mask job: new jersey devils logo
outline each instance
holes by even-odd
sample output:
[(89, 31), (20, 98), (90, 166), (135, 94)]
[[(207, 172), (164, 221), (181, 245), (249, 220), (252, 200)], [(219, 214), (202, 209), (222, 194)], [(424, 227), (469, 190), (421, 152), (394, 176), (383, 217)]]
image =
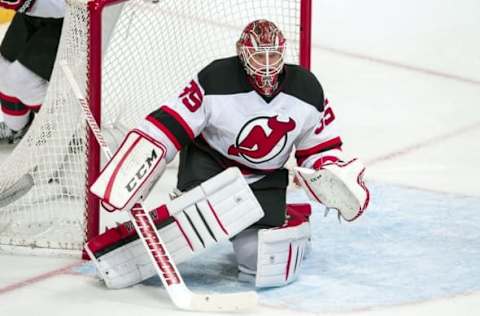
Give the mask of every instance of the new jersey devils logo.
[(288, 122), (283, 122), (278, 120), (277, 116), (272, 117), (258, 117), (251, 120), (242, 127), (237, 137), (235, 145), (231, 145), (228, 150), (228, 155), (241, 156), (250, 162), (255, 163), (262, 163), (270, 160), (277, 156), (284, 148), (287, 142), (287, 134), (295, 128), (296, 124), (292, 118), (289, 118)]

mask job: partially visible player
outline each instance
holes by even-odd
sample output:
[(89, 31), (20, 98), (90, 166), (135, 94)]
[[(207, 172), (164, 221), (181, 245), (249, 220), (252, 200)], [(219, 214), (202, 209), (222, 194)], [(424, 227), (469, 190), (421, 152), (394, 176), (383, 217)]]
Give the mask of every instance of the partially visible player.
[(55, 59), (60, 38), (65, 7), (65, 0), (0, 0), (0, 7), (16, 10), (15, 14), (0, 46), (0, 95), (1, 111), (3, 115), (3, 122), (0, 122), (0, 141), (14, 142), (20, 139), (26, 131), (33, 119), (35, 113), (40, 109), (45, 97)]
[[(258, 287), (282, 286), (295, 280), (299, 274), (310, 236), (309, 205), (286, 205), (286, 192), (289, 179), (285, 164), (294, 150), (300, 168), (299, 175), (309, 195), (318, 200), (327, 195), (326, 205), (337, 209), (348, 222), (358, 217), (368, 205), (368, 191), (362, 180), (364, 168), (356, 159), (347, 159), (342, 151), (342, 142), (335, 128), (335, 115), (331, 106), (325, 99), (322, 87), (313, 74), (299, 66), (284, 63), (286, 39), (275, 24), (266, 20), (256, 20), (247, 25), (237, 43), (237, 56), (216, 60), (199, 72), (176, 96), (162, 103), (160, 107), (149, 115), (137, 129), (131, 132), (92, 188), (93, 192), (102, 199), (103, 204), (112, 210), (126, 208), (139, 197), (147, 195), (152, 181), (145, 180), (162, 172), (153, 171), (159, 159), (167, 163), (180, 151), (177, 189), (183, 192), (190, 191), (182, 197), (194, 200), (184, 211), (169, 205), (153, 211), (154, 217), (160, 225), (160, 234), (166, 238), (167, 248), (177, 251), (181, 240), (199, 240), (199, 248), (208, 248), (204, 239), (210, 236), (211, 225), (206, 225), (201, 204), (213, 200), (207, 191), (212, 180), (221, 178), (228, 167), (238, 167), (265, 214), (259, 219), (245, 224), (245, 228), (231, 237), (239, 269), (243, 273), (254, 275)], [(121, 287), (134, 284), (152, 275), (154, 270), (145, 272), (145, 255), (132, 240), (132, 231), (127, 223), (100, 236), (89, 243), (92, 258), (110, 287)], [(242, 221), (242, 213), (249, 214), (248, 208), (232, 211), (218, 202), (219, 222), (228, 225)], [(224, 191), (235, 200), (236, 190), (218, 185), (216, 190)], [(202, 214), (198, 220), (188, 219), (197, 213)], [(179, 256), (181, 262), (192, 256)], [(194, 246), (188, 254), (198, 253)]]

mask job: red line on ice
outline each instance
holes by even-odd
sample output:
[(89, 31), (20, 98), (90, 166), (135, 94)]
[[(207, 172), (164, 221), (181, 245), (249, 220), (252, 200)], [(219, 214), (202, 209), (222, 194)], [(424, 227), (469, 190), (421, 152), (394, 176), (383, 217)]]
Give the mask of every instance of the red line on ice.
[(480, 85), (480, 80), (461, 76), (444, 72), (434, 70), (411, 65), (406, 64), (389, 60), (366, 55), (346, 51), (334, 48), (324, 46), (320, 45), (313, 45), (311, 47), (323, 50), (328, 51), (335, 54), (341, 55), (352, 58), (364, 60), (393, 67), (399, 68), (412, 71), (434, 76), (453, 80), (469, 84)]
[(454, 138), (463, 134), (467, 133), (480, 127), (480, 121), (474, 123), (449, 132), (444, 134), (439, 135), (431, 138), (424, 141), (413, 144), (398, 150), (381, 156), (376, 157), (366, 161), (366, 165), (370, 166), (380, 162), (391, 160), (411, 153), (417, 150), (443, 142), (449, 139)]
[(58, 269), (54, 270), (23, 280), (9, 285), (4, 287), (0, 287), (0, 295), (3, 294), (14, 291), (21, 288), (29, 286), (50, 278), (63, 274), (68, 274), (69, 270), (74, 267), (78, 266), (84, 262), (76, 262), (68, 265)]

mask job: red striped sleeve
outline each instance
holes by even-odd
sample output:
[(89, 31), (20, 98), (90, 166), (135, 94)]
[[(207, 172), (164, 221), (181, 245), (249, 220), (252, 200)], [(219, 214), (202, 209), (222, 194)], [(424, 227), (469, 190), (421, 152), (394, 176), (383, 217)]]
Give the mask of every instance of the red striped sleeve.
[(183, 127), (185, 131), (188, 135), (190, 139), (194, 139), (194, 134), (191, 128), (185, 120), (175, 111), (169, 107), (164, 105), (159, 109), (169, 114)]
[(166, 135), (168, 139), (172, 142), (177, 150), (179, 150), (183, 147), (182, 146), (173, 133), (164, 125), (160, 122), (156, 120), (150, 116), (149, 116), (145, 119), (150, 122), (154, 125)]
[(307, 159), (311, 156), (315, 154), (321, 153), (332, 149), (340, 149), (342, 145), (342, 141), (340, 137), (336, 137), (334, 138), (306, 149), (300, 149), (296, 151), (295, 156), (297, 160), (297, 164), (300, 165)]

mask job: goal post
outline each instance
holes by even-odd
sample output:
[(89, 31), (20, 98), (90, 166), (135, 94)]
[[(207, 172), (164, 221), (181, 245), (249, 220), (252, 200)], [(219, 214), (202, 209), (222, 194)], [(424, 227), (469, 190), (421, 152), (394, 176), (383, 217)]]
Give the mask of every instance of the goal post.
[[(6, 160), (0, 163), (0, 251), (54, 253), (63, 252), (80, 254), (85, 241), (99, 234), (100, 212), (99, 200), (88, 192), (88, 188), (98, 176), (102, 158), (98, 144), (87, 128), (73, 94), (58, 63), (61, 59), (67, 62), (84, 94), (97, 121), (113, 146), (120, 141), (124, 133), (138, 124), (145, 115), (159, 107), (160, 103), (175, 93), (200, 70), (214, 59), (235, 55), (235, 43), (245, 25), (255, 19), (266, 18), (277, 24), (287, 39), (286, 61), (310, 68), (311, 24), (312, 0), (67, 0), (67, 7), (58, 54), (46, 98), (29, 131)], [(12, 196), (12, 190), (20, 193)]]

